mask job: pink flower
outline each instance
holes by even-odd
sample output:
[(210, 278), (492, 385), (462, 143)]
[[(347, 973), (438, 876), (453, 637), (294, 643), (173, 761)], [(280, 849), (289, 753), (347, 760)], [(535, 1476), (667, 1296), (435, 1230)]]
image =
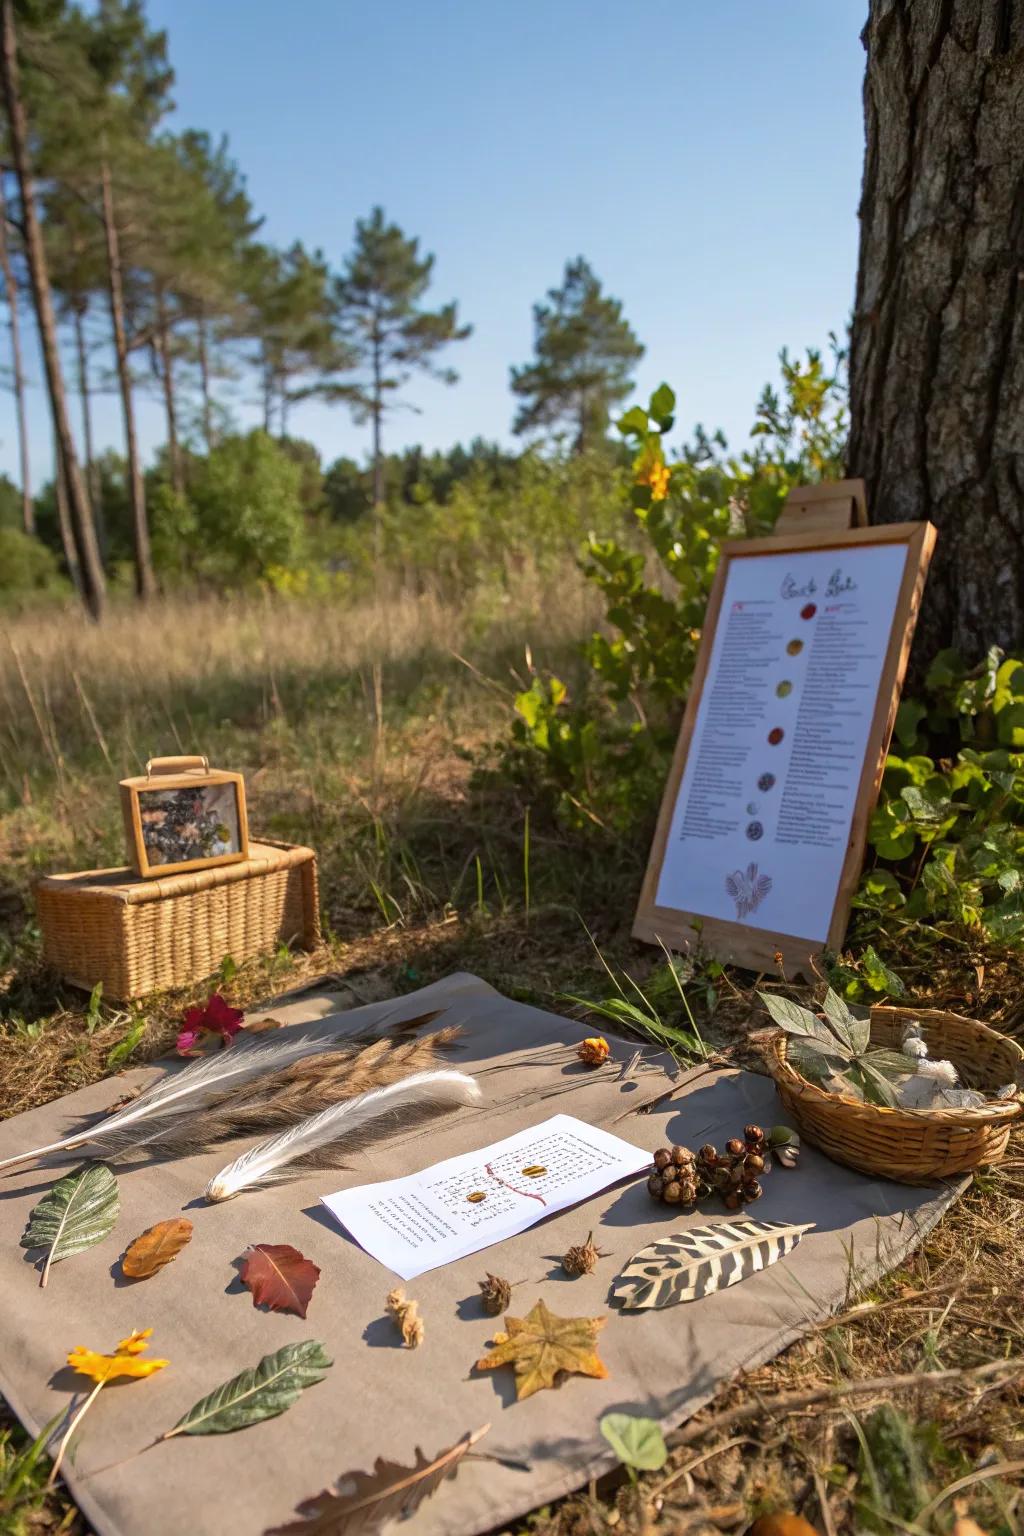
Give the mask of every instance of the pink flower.
[(230, 1006), (220, 994), (216, 992), (209, 997), (205, 1006), (195, 1006), (186, 1011), (182, 1020), (184, 1027), (176, 1040), (176, 1048), (181, 1055), (194, 1049), (202, 1033), (219, 1035), (223, 1046), (230, 1045), (233, 1038), (243, 1027), (243, 1012)]

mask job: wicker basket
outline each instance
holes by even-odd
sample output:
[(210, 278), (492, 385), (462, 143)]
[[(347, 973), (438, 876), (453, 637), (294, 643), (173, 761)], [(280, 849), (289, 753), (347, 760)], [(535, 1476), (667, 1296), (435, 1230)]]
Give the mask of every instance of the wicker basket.
[(275, 950), (283, 942), (312, 950), (320, 941), (316, 856), (312, 849), (278, 842), (250, 842), (248, 858), (243, 863), (145, 880), (126, 868), (49, 876), (38, 883), (36, 894), (44, 957), (70, 983), (89, 990), (102, 981), (104, 998), (124, 1001), (162, 990), (189, 986), (217, 971), (226, 955), (238, 963)]
[[(883, 1107), (828, 1092), (800, 1076), (787, 1060), (787, 1037), (783, 1032), (769, 1042), (766, 1060), (789, 1118), (802, 1137), (838, 1162), (867, 1174), (919, 1185), (997, 1162), (1004, 1154), (1012, 1125), (1024, 1108), (1020, 1100), (994, 1103), (973, 1110), (947, 1109), (924, 1112)], [(950, 1012), (875, 1006), (870, 1015), (872, 1045), (899, 1049), (906, 1024), (918, 1021), (932, 1058), (952, 1060), (965, 1086), (989, 1092), (1020, 1079), (1024, 1051), (1016, 1043), (983, 1024)]]

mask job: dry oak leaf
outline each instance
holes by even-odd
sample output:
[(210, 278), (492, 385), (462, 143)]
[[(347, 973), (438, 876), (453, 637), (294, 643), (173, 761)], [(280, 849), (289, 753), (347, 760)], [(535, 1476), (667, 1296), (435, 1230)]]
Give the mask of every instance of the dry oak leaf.
[(160, 1222), (144, 1232), (129, 1245), (121, 1264), (123, 1276), (133, 1279), (149, 1278), (173, 1260), (192, 1237), (193, 1225), (187, 1218), (179, 1217)]
[(512, 1365), (515, 1374), (517, 1400), (523, 1400), (539, 1390), (555, 1386), (559, 1373), (575, 1373), (605, 1379), (609, 1372), (596, 1353), (596, 1335), (605, 1325), (607, 1318), (563, 1318), (553, 1314), (542, 1300), (538, 1300), (525, 1318), (505, 1317), (506, 1333), (495, 1334), (491, 1353), (476, 1362), (476, 1368), (482, 1370), (494, 1369), (507, 1364)]
[(415, 1465), (410, 1468), (378, 1457), (372, 1473), (353, 1471), (344, 1475), (334, 1488), (306, 1500), (298, 1506), (297, 1514), (305, 1517), (268, 1531), (264, 1536), (374, 1536), (388, 1521), (408, 1519), (426, 1497), (436, 1491), (445, 1480), (455, 1474), (462, 1459), (490, 1428), (489, 1423), (429, 1460), (417, 1446)]
[(309, 1303), (321, 1272), (319, 1268), (289, 1244), (254, 1244), (246, 1250), (239, 1273), (240, 1281), (251, 1291), (254, 1308), (265, 1304), (270, 1310), (293, 1313), (305, 1320)]

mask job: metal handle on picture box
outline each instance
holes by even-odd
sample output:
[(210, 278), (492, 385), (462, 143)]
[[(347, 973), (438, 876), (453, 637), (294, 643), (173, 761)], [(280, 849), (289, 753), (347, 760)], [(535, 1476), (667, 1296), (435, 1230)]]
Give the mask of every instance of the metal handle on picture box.
[(209, 772), (209, 762), (205, 756), (182, 755), (153, 758), (147, 761), (146, 769), (147, 778), (156, 774), (174, 774), (193, 771)]

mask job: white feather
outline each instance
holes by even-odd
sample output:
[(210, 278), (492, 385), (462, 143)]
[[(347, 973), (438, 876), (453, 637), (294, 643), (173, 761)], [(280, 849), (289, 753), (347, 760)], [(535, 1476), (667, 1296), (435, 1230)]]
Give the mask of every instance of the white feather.
[[(168, 1073), (126, 1106), (99, 1124), (88, 1127), (59, 1141), (0, 1162), (0, 1173), (49, 1156), (94, 1146), (108, 1154), (124, 1153), (154, 1142), (172, 1124), (178, 1129), (182, 1118), (202, 1110), (213, 1099), (264, 1074), (278, 1072), (311, 1055), (321, 1054), (335, 1045), (351, 1039), (352, 1024), (326, 1033), (318, 1029), (287, 1029), (237, 1038), (229, 1048), (190, 1063), (179, 1071)], [(377, 1034), (397, 1025), (392, 1014), (370, 1030)]]
[(255, 1145), (218, 1173), (206, 1186), (205, 1197), (210, 1204), (226, 1200), (256, 1184), (275, 1182), (295, 1176), (298, 1162), (320, 1161), (322, 1167), (330, 1164), (329, 1150), (372, 1127), (372, 1134), (380, 1130), (379, 1121), (406, 1112), (443, 1110), (480, 1101), (481, 1091), (475, 1079), (456, 1070), (440, 1070), (415, 1074), (395, 1084), (380, 1088), (330, 1107)]

